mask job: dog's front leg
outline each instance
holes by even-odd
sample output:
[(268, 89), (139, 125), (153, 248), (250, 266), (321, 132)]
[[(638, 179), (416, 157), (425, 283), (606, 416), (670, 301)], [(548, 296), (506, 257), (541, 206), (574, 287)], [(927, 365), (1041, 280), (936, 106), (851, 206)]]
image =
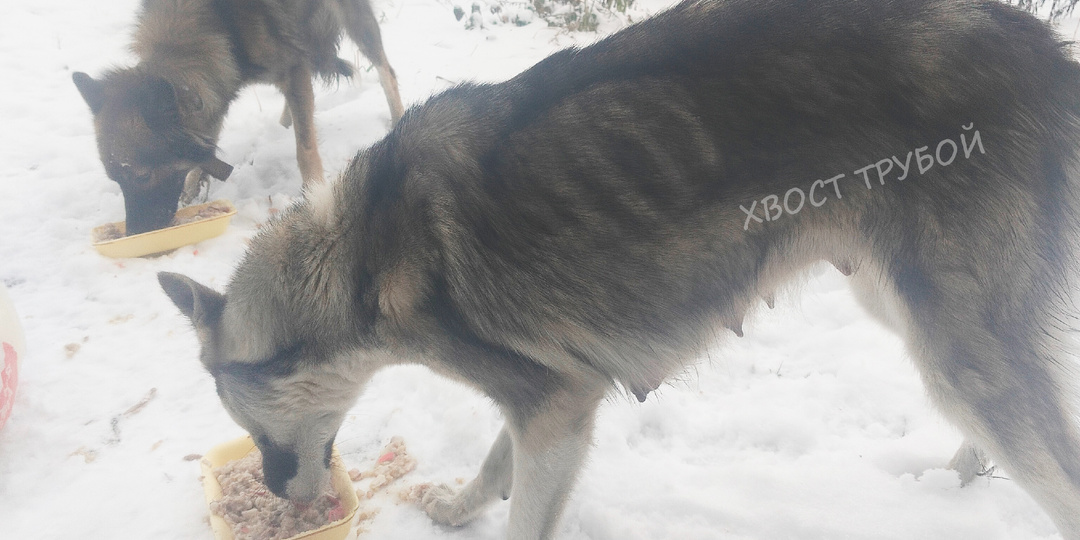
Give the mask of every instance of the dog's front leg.
[(318, 152), (314, 116), (314, 94), (310, 69), (302, 64), (291, 69), (285, 81), (280, 85), (292, 117), (298, 163), (304, 186), (324, 180), (322, 163)]
[(553, 538), (562, 510), (590, 446), (596, 407), (603, 395), (603, 390), (589, 391), (579, 388), (575, 391), (566, 390), (551, 398), (537, 410), (512, 415), (492, 447), (478, 476), (456, 495), (452, 489), (444, 485), (433, 487), (424, 496), (422, 506), (432, 519), (439, 523), (458, 526), (468, 522), (497, 497), (510, 498), (511, 505), (507, 538), (511, 540), (547, 540)]
[(470, 482), (460, 493), (456, 494), (453, 489), (444, 484), (433, 487), (424, 496), (422, 504), (425, 511), (436, 522), (447, 525), (460, 526), (470, 521), (498, 497), (506, 500), (510, 495), (513, 470), (513, 444), (508, 428), (504, 427), (491, 448), (477, 477)]
[[(181, 206), (186, 206), (195, 201), (203, 190), (203, 187), (209, 185), (209, 179), (206, 173), (200, 168), (196, 167), (187, 173), (179, 202)], [(206, 193), (201, 202), (205, 202), (208, 197), (208, 187)]]
[(965, 486), (974, 480), (977, 476), (981, 476), (987, 474), (993, 470), (987, 466), (988, 460), (985, 454), (979, 447), (969, 440), (965, 440), (955, 454), (949, 464), (949, 468), (955, 470), (960, 477), (961, 482), (961, 486)]
[(291, 128), (293, 121), (292, 116), (287, 102), (283, 107), (283, 109), (279, 121), (280, 125), (286, 128)]
[(603, 394), (579, 389), (561, 393), (555, 396), (539, 411), (518, 425), (513, 425), (513, 479), (508, 531), (508, 540), (547, 540), (554, 537), (562, 511), (573, 487), (578, 473), (590, 448), (596, 408)]

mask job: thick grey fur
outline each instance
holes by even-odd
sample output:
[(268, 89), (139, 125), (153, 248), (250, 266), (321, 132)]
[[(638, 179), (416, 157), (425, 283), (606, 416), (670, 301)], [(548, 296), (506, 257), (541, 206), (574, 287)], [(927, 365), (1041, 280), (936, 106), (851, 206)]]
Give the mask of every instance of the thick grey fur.
[[(327, 477), (319, 457), (370, 374), (391, 363), (419, 363), (492, 397), (507, 420), (478, 477), (459, 493), (442, 486), (427, 493), (422, 506), (439, 523), (464, 524), (491, 502), (510, 494), (509, 539), (550, 539), (590, 444), (596, 406), (617, 387), (641, 397), (698, 358), (728, 327), (740, 334), (743, 315), (808, 265), (827, 259), (848, 275), (866, 306), (903, 336), (933, 402), (971, 441), (961, 453), (987, 453), (1042, 505), (1066, 539), (1080, 540), (1080, 447), (1069, 403), (1068, 336), (1077, 225), (1080, 69), (1045, 23), (1002, 3), (976, 0), (692, 0), (581, 50), (559, 52), (503, 84), (462, 84), (410, 110), (387, 138), (360, 152), (337, 182), (317, 191), (257, 236), (223, 296), (175, 274), (160, 274), (161, 284), (199, 331), (204, 365), (215, 375), (225, 406), (265, 447), (299, 464), (267, 471), (291, 498), (309, 498)], [(924, 171), (865, 185), (853, 170), (945, 140), (970, 144), (977, 130), (984, 148)], [(750, 222), (740, 206), (841, 174), (841, 197), (767, 222)]]

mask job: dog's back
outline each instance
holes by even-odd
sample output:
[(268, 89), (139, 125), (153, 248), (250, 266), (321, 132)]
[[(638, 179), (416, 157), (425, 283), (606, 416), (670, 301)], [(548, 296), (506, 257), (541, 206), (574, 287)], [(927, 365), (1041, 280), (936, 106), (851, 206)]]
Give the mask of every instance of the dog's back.
[[(445, 170), (437, 184), (453, 194), (451, 229), (440, 239), (456, 303), (485, 338), (533, 349), (552, 336), (571, 336), (561, 344), (629, 386), (649, 388), (683, 363), (689, 346), (703, 343), (718, 322), (736, 328), (746, 310), (804, 264), (825, 258), (850, 271), (867, 264), (924, 308), (948, 309), (938, 295), (979, 283), (983, 293), (963, 298), (993, 312), (1048, 299), (1046, 288), (1062, 286), (1064, 264), (1071, 261), (1075, 206), (1076, 119), (1080, 116), (1080, 72), (1042, 23), (995, 2), (899, 1), (873, 3), (875, 10), (847, 1), (778, 3), (768, 8), (749, 2), (689, 2), (584, 50), (558, 53), (505, 84), (453, 89), (414, 112), (395, 136), (400, 155), (374, 153), (373, 161), (409, 160), (407, 153), (421, 154), (429, 169)], [(355, 195), (366, 199), (391, 190)]]
[[(202, 62), (200, 71), (211, 75), (234, 64), (244, 83), (259, 81), (273, 83), (281, 79), (282, 73), (302, 62), (307, 62), (315, 75), (328, 79), (352, 75), (352, 67), (337, 56), (344, 28), (342, 6), (357, 1), (319, 0), (296, 2), (284, 0), (144, 0), (138, 19), (132, 47), (141, 60), (166, 64), (161, 71), (181, 71), (190, 68), (190, 62)], [(177, 54), (185, 50), (198, 50), (200, 54)], [(186, 64), (169, 68), (169, 62), (182, 62)]]

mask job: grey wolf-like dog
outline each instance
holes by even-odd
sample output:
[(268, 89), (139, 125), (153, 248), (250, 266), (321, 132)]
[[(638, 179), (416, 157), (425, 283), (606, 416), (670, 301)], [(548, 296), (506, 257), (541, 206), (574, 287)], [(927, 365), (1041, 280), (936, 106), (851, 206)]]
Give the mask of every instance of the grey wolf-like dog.
[(422, 507), (438, 523), (461, 526), (495, 500), (510, 498), (509, 539), (550, 539), (590, 444), (597, 404), (618, 389), (641, 399), (700, 355), (724, 326), (741, 335), (742, 316), (806, 266), (825, 259), (847, 274), (864, 304), (903, 336), (932, 401), (971, 441), (956, 455), (963, 470), (983, 450), (1039, 502), (1066, 538), (1080, 540), (1080, 444), (1068, 403), (1067, 344), (1077, 240), (1080, 68), (1046, 24), (1003, 3), (979, 0), (691, 0), (585, 48), (560, 51), (505, 83), (458, 85), (409, 110), (387, 138), (359, 152), (338, 181), (318, 188), (256, 237), (223, 295), (177, 274), (158, 274), (163, 288), (198, 332), (204, 362), (231, 417), (254, 436), (266, 457), (266, 483), (275, 493), (309, 500), (327, 480), (326, 455), (344, 416), (373, 372), (393, 363), (418, 363), (479, 390), (497, 403), (507, 421), (475, 479), (459, 491), (442, 485), (424, 495)]
[(336, 56), (343, 30), (376, 67), (394, 122), (404, 113), (396, 78), (383, 49), (379, 27), (368, 0), (144, 0), (139, 14), (132, 48), (140, 60), (137, 66), (109, 71), (99, 80), (79, 71), (73, 74), (74, 83), (92, 111), (101, 161), (109, 178), (119, 183), (124, 196), (127, 235), (168, 226), (180, 202), (193, 200), (209, 175), (224, 180), (233, 169), (213, 154), (229, 106), (243, 86), (258, 82), (274, 84), (287, 97), (281, 124), (294, 127), (298, 163), (304, 185), (323, 181), (323, 166), (318, 152), (314, 119), (313, 75), (329, 79), (352, 75), (354, 67)]

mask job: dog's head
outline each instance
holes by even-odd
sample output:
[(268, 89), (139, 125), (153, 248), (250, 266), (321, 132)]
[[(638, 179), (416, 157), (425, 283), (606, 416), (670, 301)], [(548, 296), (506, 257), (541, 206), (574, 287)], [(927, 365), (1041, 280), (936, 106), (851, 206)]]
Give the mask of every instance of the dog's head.
[(326, 251), (341, 243), (330, 229), (293, 208), (265, 228), (252, 241), (252, 245), (223, 294), (179, 274), (159, 273), (159, 282), (172, 301), (192, 323), (201, 346), (200, 360), (214, 379), (220, 399), (232, 418), (252, 435), (263, 454), (266, 485), (276, 494), (300, 501), (312, 500), (328, 485), (330, 448), (341, 423), (373, 372), (387, 363), (388, 354), (363, 335), (371, 317), (354, 317), (354, 276), (337, 265), (325, 264)]
[(387, 196), (385, 183), (365, 180), (372, 170), (394, 175), (399, 168), (370, 165), (372, 150), (360, 153), (339, 181), (314, 186), (303, 199), (259, 230), (223, 295), (179, 274), (159, 273), (159, 283), (181, 312), (191, 320), (201, 345), (200, 361), (214, 377), (221, 402), (239, 425), (250, 432), (263, 452), (266, 483), (275, 493), (296, 500), (312, 499), (329, 480), (326, 457), (339, 427), (367, 381), (379, 369), (393, 363), (422, 360), (441, 346), (440, 330), (426, 310), (436, 256), (428, 235), (417, 231), (420, 219), (410, 205), (398, 204), (371, 204), (372, 218), (360, 218), (355, 212), (357, 205), (341, 203), (369, 190), (383, 197), (405, 197), (401, 190)]
[(126, 234), (135, 234), (166, 227), (174, 216), (187, 172), (198, 166), (222, 180), (232, 168), (214, 157), (214, 142), (185, 128), (182, 121), (186, 107), (181, 107), (175, 88), (167, 79), (134, 68), (108, 72), (102, 79), (94, 79), (82, 72), (73, 73), (73, 81), (93, 113), (100, 157), (109, 178), (119, 183), (125, 199), (126, 221)]
[(288, 323), (275, 317), (288, 318), (288, 311), (282, 308), (270, 313), (260, 311), (279, 300), (267, 296), (245, 297), (245, 291), (236, 291), (232, 285), (225, 296), (184, 276), (164, 272), (159, 274), (160, 284), (182, 313), (190, 319), (201, 342), (201, 360), (214, 379), (218, 395), (230, 416), (252, 436), (262, 453), (265, 483), (275, 495), (299, 501), (311, 501), (328, 487), (331, 447), (346, 413), (356, 400), (363, 382), (348, 359), (327, 356), (300, 332), (288, 329)]

